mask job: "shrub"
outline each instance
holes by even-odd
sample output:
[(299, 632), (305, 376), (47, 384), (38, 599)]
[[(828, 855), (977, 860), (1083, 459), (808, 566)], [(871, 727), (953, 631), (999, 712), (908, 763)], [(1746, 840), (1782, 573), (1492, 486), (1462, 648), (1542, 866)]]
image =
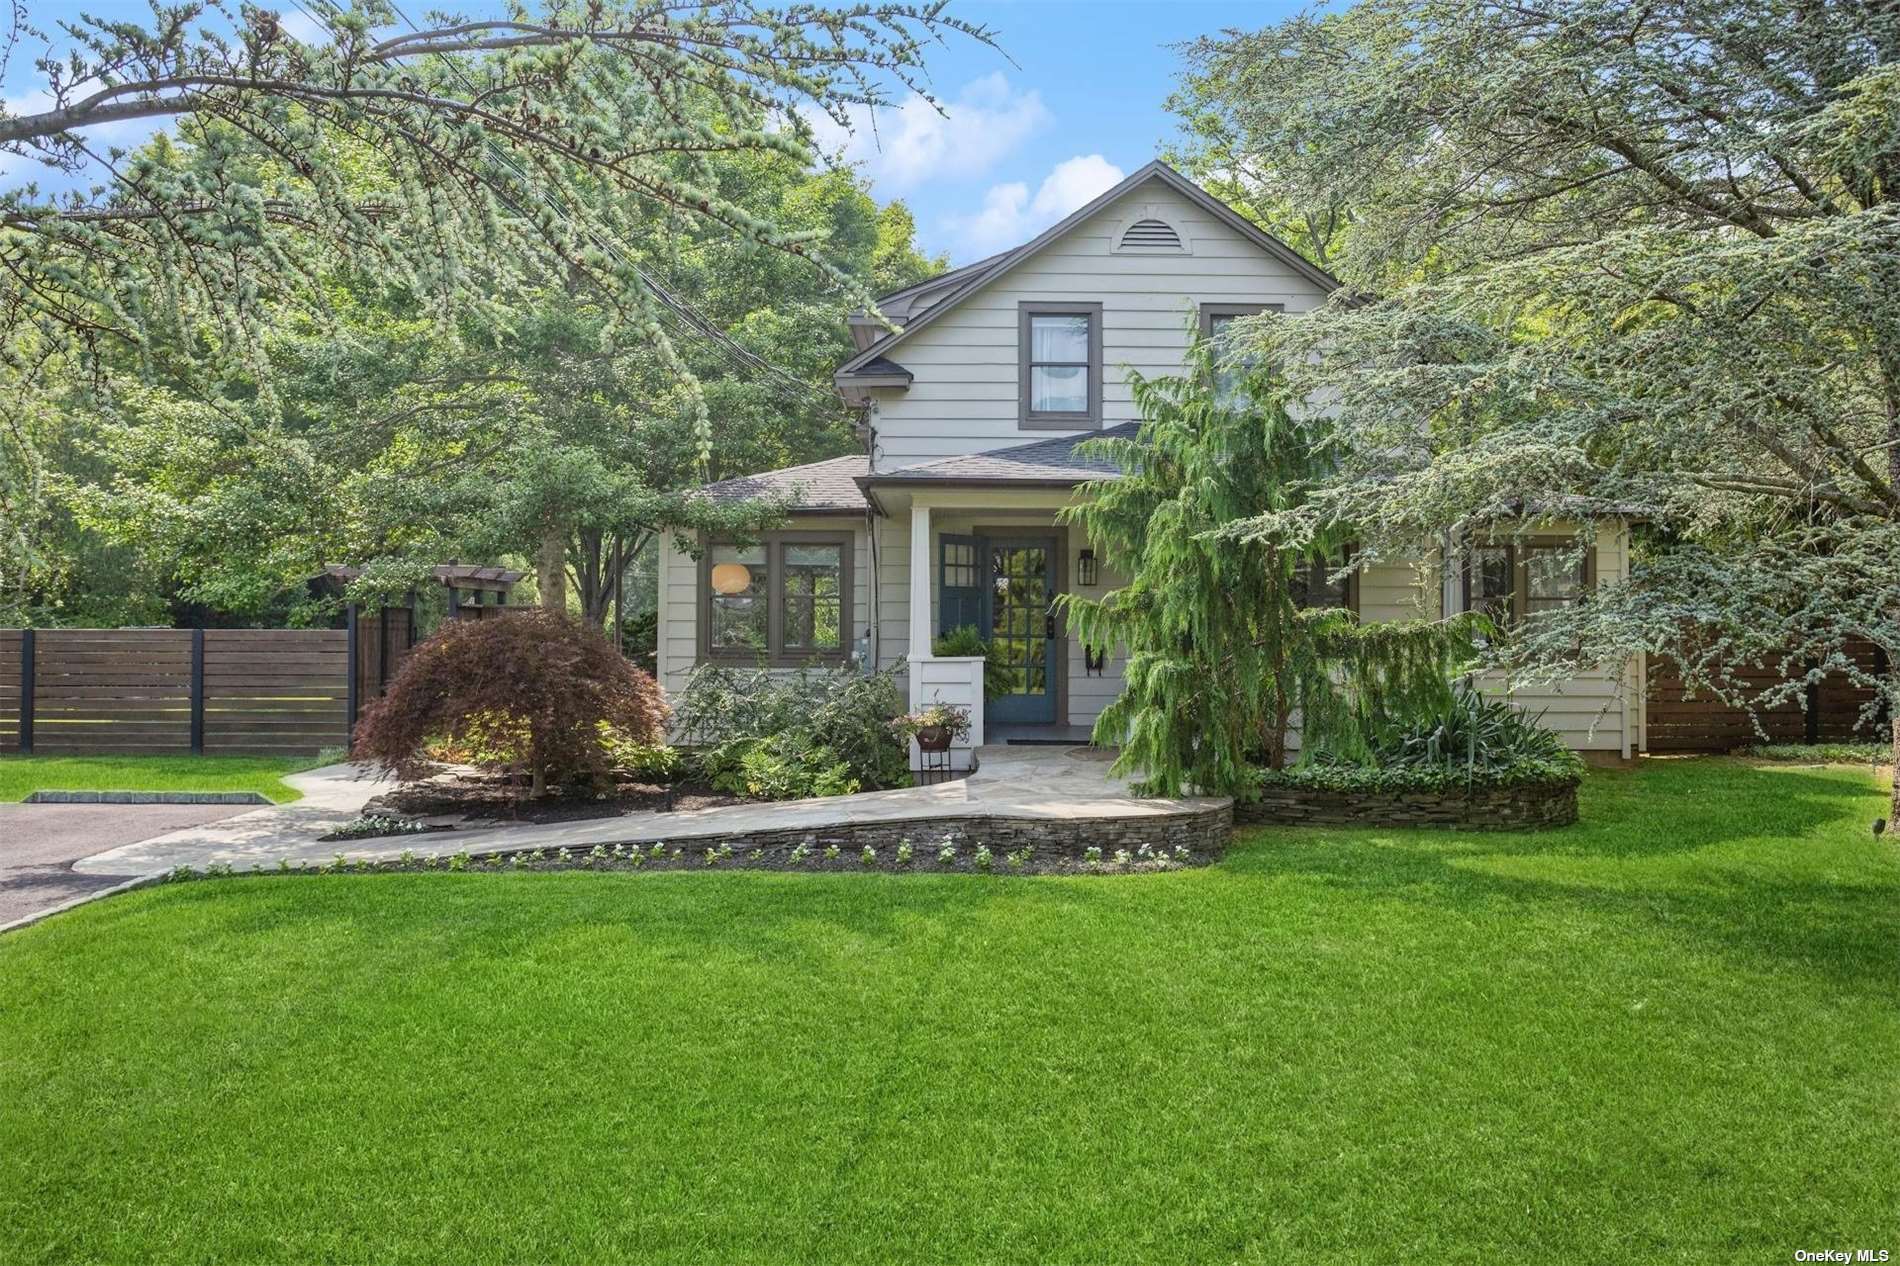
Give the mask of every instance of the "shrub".
[(631, 780), (662, 785), (676, 781), (682, 773), (684, 762), (678, 750), (665, 745), (630, 741), (618, 732), (609, 730), (602, 739), (616, 773)]
[(932, 651), (933, 655), (946, 657), (981, 656), (985, 659), (984, 684), (986, 701), (992, 701), (1018, 688), (1021, 683), (1020, 672), (1003, 657), (1003, 653), (974, 626), (964, 625), (934, 640)]
[(902, 711), (901, 696), (890, 673), (865, 674), (852, 667), (830, 669), (808, 668), (791, 674), (704, 664), (693, 672), (677, 700), (675, 719), (682, 740), (699, 748), (702, 770), (715, 786), (740, 794), (792, 798), (909, 785), (908, 753), (888, 723)]
[(1506, 700), (1461, 687), (1435, 715), (1428, 715), (1397, 726), (1380, 737), (1372, 754), (1376, 763), (1397, 767), (1428, 767), (1483, 772), (1531, 761), (1559, 761), (1572, 755), (1556, 735), (1541, 725), (1541, 714), (1525, 715)]
[(410, 652), (382, 699), (370, 705), (356, 729), (354, 750), (359, 757), (376, 761), (407, 780), (426, 772), (430, 743), (439, 740), (487, 767), (525, 767), (531, 778), (531, 794), (543, 794), (551, 782), (570, 787), (605, 779), (612, 761), (601, 734), (606, 726), (638, 744), (658, 741), (667, 713), (657, 683), (619, 654), (602, 634), (558, 612), (526, 608), (493, 619), (449, 622)]
[(856, 793), (862, 786), (849, 767), (826, 747), (792, 748), (781, 739), (748, 737), (735, 739), (700, 753), (701, 772), (716, 790), (766, 799), (791, 799)]
[(1262, 770), (1259, 784), (1265, 787), (1285, 787), (1353, 794), (1427, 792), (1510, 786), (1552, 786), (1579, 783), (1584, 770), (1582, 759), (1565, 750), (1554, 758), (1521, 758), (1475, 770), (1441, 765), (1349, 765), (1322, 761), (1300, 764), (1284, 770)]
[(1859, 742), (1830, 742), (1813, 744), (1756, 744), (1739, 749), (1738, 755), (1760, 760), (1808, 763), (1830, 763), (1884, 765), (1893, 763), (1894, 750), (1890, 743)]

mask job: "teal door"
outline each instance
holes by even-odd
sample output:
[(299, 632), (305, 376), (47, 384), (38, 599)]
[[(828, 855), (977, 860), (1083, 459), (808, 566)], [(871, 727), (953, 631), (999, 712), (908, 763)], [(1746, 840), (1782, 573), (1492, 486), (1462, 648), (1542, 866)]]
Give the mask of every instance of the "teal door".
[(986, 704), (987, 719), (996, 723), (1047, 724), (1055, 722), (1057, 673), (1056, 618), (1054, 611), (1056, 543), (1054, 538), (991, 539), (987, 543), (990, 585), (985, 596), (988, 635), (993, 648), (1015, 673), (1011, 691)]

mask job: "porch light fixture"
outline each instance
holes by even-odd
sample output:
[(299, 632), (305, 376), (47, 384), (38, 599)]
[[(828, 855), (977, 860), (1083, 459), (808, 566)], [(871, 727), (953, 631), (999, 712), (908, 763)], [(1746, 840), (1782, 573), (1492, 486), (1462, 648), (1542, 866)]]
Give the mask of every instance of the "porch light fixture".
[(1097, 572), (1095, 552), (1089, 548), (1084, 548), (1079, 552), (1078, 583), (1083, 586), (1094, 586), (1097, 582)]
[(745, 564), (728, 562), (717, 564), (711, 569), (710, 578), (711, 587), (715, 593), (728, 596), (743, 593), (752, 586), (752, 574)]

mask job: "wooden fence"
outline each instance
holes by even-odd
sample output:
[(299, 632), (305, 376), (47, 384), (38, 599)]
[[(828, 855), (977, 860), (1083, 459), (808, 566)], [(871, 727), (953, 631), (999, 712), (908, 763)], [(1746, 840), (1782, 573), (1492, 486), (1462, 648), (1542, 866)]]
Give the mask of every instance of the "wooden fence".
[(349, 666), (353, 633), (346, 630), (294, 630), (44, 629), (0, 631), (0, 742), (9, 750), (47, 754), (302, 754), (347, 744), (357, 702)]
[[(1647, 750), (1658, 752), (1725, 751), (1763, 741), (1749, 713), (1703, 693), (1692, 699), (1675, 666), (1665, 660), (1652, 671), (1647, 698)], [(1804, 696), (1757, 715), (1771, 742), (1788, 744), (1861, 741), (1890, 742), (1892, 733), (1882, 718), (1871, 724), (1861, 723), (1862, 708), (1873, 698), (1873, 690), (1853, 684), (1844, 675), (1834, 674), (1806, 688)], [(1788, 679), (1770, 665), (1753, 665), (1734, 670), (1733, 675), (1749, 693), (1759, 693)], [(1859, 668), (1879, 675), (1887, 672), (1885, 657), (1870, 642), (1849, 647)]]

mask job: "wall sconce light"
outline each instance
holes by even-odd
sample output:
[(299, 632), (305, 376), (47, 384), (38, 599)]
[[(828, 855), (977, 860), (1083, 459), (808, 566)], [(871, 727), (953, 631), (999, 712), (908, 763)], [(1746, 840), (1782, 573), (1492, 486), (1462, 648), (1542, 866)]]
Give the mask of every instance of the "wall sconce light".
[(1097, 569), (1095, 552), (1090, 548), (1084, 548), (1079, 552), (1078, 582), (1082, 587), (1094, 586), (1097, 582)]

